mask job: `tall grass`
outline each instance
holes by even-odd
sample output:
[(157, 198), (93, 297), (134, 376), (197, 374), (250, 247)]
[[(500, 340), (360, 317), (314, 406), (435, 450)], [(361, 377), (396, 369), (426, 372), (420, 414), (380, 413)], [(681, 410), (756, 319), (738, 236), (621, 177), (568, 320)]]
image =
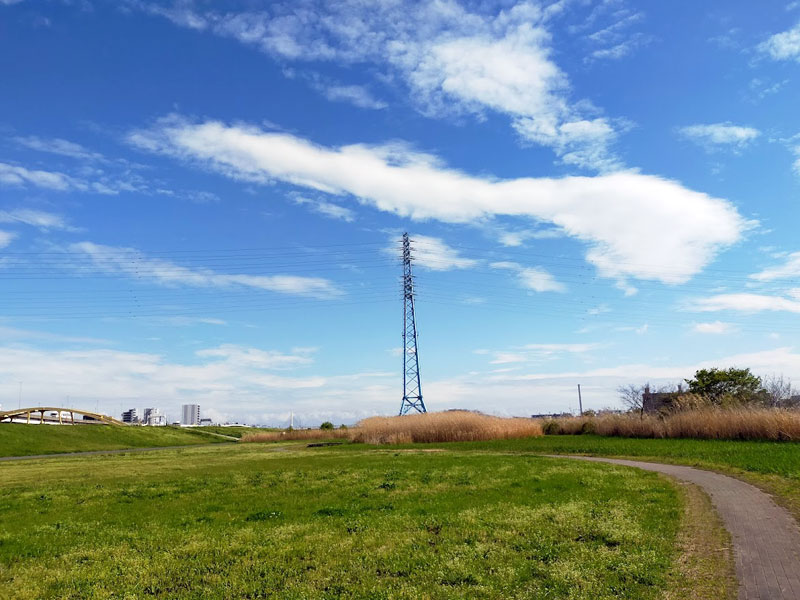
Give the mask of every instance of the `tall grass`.
[(363, 420), (352, 430), (353, 441), (374, 444), (419, 443), (438, 442), (474, 441), (531, 437), (543, 435), (541, 425), (535, 420), (523, 418), (501, 418), (468, 411), (449, 411), (442, 412), (391, 417), (374, 417)]
[(283, 432), (268, 432), (242, 436), (242, 442), (264, 442), (288, 440), (347, 438), (356, 443), (384, 444), (471, 441), (480, 441), (531, 437), (543, 435), (541, 424), (537, 421), (525, 418), (508, 418), (496, 417), (468, 411), (449, 411), (443, 412), (390, 417), (373, 417), (360, 421), (355, 427), (345, 430), (298, 430)]
[(551, 434), (572, 435), (587, 433), (609, 436), (651, 438), (678, 438), (785, 441), (800, 441), (800, 411), (773, 409), (756, 409), (740, 408), (734, 409), (704, 408), (706, 409), (681, 411), (662, 416), (630, 414), (622, 415), (603, 415), (596, 417), (577, 417), (548, 420), (543, 423), (544, 432)]

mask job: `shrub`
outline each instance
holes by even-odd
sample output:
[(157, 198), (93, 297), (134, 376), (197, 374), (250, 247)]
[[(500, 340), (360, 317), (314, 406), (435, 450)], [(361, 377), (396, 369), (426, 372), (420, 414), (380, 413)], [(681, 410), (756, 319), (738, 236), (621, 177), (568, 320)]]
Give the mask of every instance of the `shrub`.
[(335, 428), (334, 427), (333, 423), (329, 421), (324, 421), (320, 426), (320, 430), (332, 430)]

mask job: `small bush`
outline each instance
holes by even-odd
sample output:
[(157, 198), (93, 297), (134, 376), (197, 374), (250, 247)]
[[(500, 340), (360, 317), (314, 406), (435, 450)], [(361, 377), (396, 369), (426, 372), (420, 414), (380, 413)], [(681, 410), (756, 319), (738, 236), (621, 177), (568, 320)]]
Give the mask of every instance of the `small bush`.
[(549, 420), (544, 422), (542, 427), (544, 435), (557, 435), (562, 433), (560, 425), (557, 420)]

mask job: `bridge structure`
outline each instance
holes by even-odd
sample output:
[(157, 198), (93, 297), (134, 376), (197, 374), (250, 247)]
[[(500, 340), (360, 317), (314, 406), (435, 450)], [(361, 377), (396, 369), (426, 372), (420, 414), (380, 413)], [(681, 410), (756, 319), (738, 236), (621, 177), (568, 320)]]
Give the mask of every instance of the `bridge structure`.
[[(33, 422), (40, 424), (47, 423), (63, 425), (103, 424), (108, 425), (126, 425), (125, 423), (107, 415), (73, 408), (53, 407), (30, 407), (4, 411), (0, 411), (0, 423), (19, 423), (23, 421), (29, 425), (33, 415)], [(76, 414), (90, 419), (74, 419)]]

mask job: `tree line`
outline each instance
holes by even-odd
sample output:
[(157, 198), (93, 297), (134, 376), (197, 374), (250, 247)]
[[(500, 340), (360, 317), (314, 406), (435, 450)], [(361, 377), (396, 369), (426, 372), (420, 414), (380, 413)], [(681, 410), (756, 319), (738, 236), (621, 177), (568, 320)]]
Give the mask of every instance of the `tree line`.
[(741, 369), (732, 367), (727, 369), (710, 368), (697, 370), (693, 378), (683, 380), (682, 384), (662, 386), (654, 389), (649, 383), (641, 385), (631, 384), (620, 386), (617, 390), (620, 398), (626, 408), (631, 411), (646, 411), (646, 398), (656, 398), (662, 410), (683, 410), (706, 407), (749, 407), (772, 408), (800, 408), (800, 396), (790, 380), (782, 375), (774, 375), (763, 377), (756, 376), (747, 368)]

